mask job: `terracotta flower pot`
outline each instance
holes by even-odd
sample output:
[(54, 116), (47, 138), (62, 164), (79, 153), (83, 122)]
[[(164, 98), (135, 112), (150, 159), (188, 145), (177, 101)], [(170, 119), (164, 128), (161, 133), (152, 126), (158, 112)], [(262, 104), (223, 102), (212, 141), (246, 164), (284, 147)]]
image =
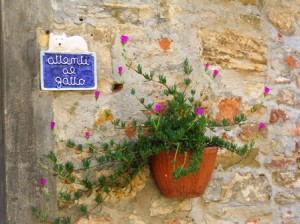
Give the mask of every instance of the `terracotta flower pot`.
[[(191, 198), (200, 196), (204, 193), (207, 186), (210, 180), (215, 165), (218, 148), (216, 147), (206, 147), (203, 153), (203, 159), (200, 165), (200, 170), (195, 173), (191, 173), (186, 176), (182, 177), (178, 179), (173, 179), (172, 172), (174, 168), (172, 163), (170, 162), (174, 160), (175, 151), (162, 151), (152, 159), (151, 158), (150, 165), (157, 184), (162, 194), (163, 195), (170, 198)], [(184, 158), (184, 153), (177, 153), (177, 166), (183, 164)], [(191, 152), (188, 152), (186, 167), (191, 156)]]

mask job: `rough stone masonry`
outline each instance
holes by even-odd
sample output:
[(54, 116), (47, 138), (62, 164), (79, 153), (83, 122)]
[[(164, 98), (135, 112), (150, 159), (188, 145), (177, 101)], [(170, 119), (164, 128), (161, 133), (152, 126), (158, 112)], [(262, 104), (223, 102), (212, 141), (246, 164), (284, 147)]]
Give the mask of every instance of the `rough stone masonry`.
[[(6, 206), (0, 206), (4, 219), (0, 223), (34, 223), (29, 208), (39, 197), (39, 189), (33, 189), (42, 176), (33, 158), (54, 148), (64, 160), (79, 160), (83, 158), (71, 157), (64, 147), (54, 144), (48, 129), (49, 120), (56, 120), (58, 133), (62, 137), (85, 141), (84, 135), (86, 128), (92, 129), (100, 124), (103, 135), (108, 138), (131, 138), (135, 136), (129, 129), (119, 133), (104, 121), (103, 111), (99, 111), (92, 102), (93, 91), (46, 92), (39, 90), (38, 51), (48, 49), (48, 31), (82, 36), (87, 42), (90, 51), (97, 52), (98, 88), (101, 92), (100, 107), (110, 110), (110, 119), (119, 117), (128, 121), (134, 116), (141, 120), (145, 117), (139, 110), (139, 103), (130, 93), (131, 87), (135, 87), (139, 95), (154, 103), (163, 102), (159, 86), (146, 84), (133, 73), (125, 70), (123, 76), (125, 83), (121, 89), (115, 87), (121, 82), (118, 72), (118, 66), (125, 66), (121, 56), (122, 47), (119, 43), (119, 35), (129, 35), (128, 54), (146, 68), (165, 74), (170, 82), (182, 81), (181, 64), (187, 56), (194, 68), (194, 79), (202, 72), (204, 63), (210, 63), (220, 70), (220, 79), (212, 85), (210, 103), (207, 108), (216, 119), (231, 118), (241, 111), (248, 112), (253, 104), (261, 99), (264, 85), (272, 89), (266, 101), (250, 118), (250, 123), (228, 133), (223, 137), (234, 138), (237, 143), (242, 143), (256, 136), (257, 121), (267, 122), (267, 128), (259, 137), (255, 149), (246, 160), (220, 150), (211, 182), (203, 197), (184, 200), (167, 199), (161, 196), (148, 170), (142, 171), (140, 179), (134, 181), (134, 191), (129, 194), (125, 192), (104, 203), (101, 213), (92, 214), (89, 220), (81, 219), (80, 224), (104, 223), (111, 224), (247, 224), (300, 224), (300, 171), (296, 162), (300, 155), (300, 0), (87, 0), (73, 0), (31, 1), (25, 4), (12, 0), (8, 1), (2, 0), (2, 63), (3, 88), (0, 94), (2, 105), (0, 114), (3, 121), (3, 149), (6, 174), (4, 187), (0, 187), (0, 196), (5, 190)], [(58, 209), (52, 204), (53, 215)], [(91, 133), (91, 138), (96, 139), (98, 135)], [(58, 213), (67, 213), (69, 210), (59, 210)], [(17, 10), (11, 16), (11, 9)]]

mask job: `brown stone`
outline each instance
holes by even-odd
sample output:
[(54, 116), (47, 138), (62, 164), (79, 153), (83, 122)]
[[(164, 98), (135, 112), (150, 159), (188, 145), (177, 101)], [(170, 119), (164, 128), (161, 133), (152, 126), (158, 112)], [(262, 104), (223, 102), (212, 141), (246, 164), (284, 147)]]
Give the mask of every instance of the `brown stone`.
[(273, 167), (280, 168), (285, 168), (290, 166), (293, 162), (293, 160), (292, 159), (277, 157), (276, 157), (272, 159), (271, 164)]
[(240, 0), (240, 2), (246, 5), (251, 4), (251, 5), (255, 5), (256, 4), (256, 0)]
[(294, 106), (295, 102), (294, 101), (295, 96), (294, 92), (291, 91), (286, 89), (283, 89), (278, 91), (277, 102), (279, 104), (283, 104), (291, 106)]
[(289, 34), (293, 33), (295, 29), (292, 24), (292, 13), (285, 11), (279, 11), (273, 8), (270, 12), (269, 11), (268, 17), (271, 23), (279, 30), (285, 34)]
[(295, 151), (299, 153), (300, 153), (300, 141), (299, 141), (295, 143)]
[(80, 224), (95, 224), (99, 223), (104, 224), (109, 224), (113, 223), (111, 221), (111, 217), (107, 215), (102, 215), (91, 214), (88, 218), (84, 217), (80, 218), (77, 223)]
[(300, 197), (295, 194), (291, 192), (280, 192), (276, 194), (274, 198), (275, 202), (280, 205), (291, 205), (297, 203), (299, 203), (300, 199)]
[(234, 97), (229, 97), (222, 100), (221, 101), (219, 104), (218, 109), (219, 107), (219, 112), (216, 119), (217, 121), (222, 122), (223, 119), (228, 119), (231, 124), (234, 124), (233, 118), (238, 115), (239, 110), (241, 103), (241, 99), (242, 98), (233, 96)]
[(298, 123), (296, 123), (296, 128), (292, 129), (291, 130), (291, 134), (293, 135), (300, 136), (300, 122)]
[(114, 119), (114, 117), (110, 109), (99, 109), (98, 114), (97, 112), (96, 118), (94, 123), (94, 127), (98, 127), (102, 125), (104, 123), (109, 121), (113, 121)]
[(285, 57), (285, 62), (288, 64), (291, 69), (298, 67), (297, 63), (294, 57), (292, 55), (290, 56), (286, 58)]
[(276, 185), (287, 188), (300, 188), (300, 174), (299, 172), (289, 171), (284, 172), (276, 171), (277, 172), (273, 172), (272, 175), (273, 180)]
[(195, 224), (195, 223), (192, 218), (175, 218), (177, 219), (172, 219), (166, 220), (162, 223), (164, 224)]
[(219, 165), (221, 165), (224, 170), (225, 170), (233, 166), (244, 166), (248, 167), (259, 168), (260, 166), (260, 164), (256, 159), (257, 156), (259, 151), (258, 148), (256, 148), (252, 150), (246, 158), (243, 158), (238, 155), (234, 154), (231, 152), (226, 150), (226, 152), (219, 155), (218, 155), (216, 164)]
[(217, 64), (223, 67), (236, 70), (242, 72), (264, 72), (266, 69), (266, 63), (267, 61), (265, 56), (266, 52), (266, 45), (262, 38), (258, 37), (254, 38), (238, 32), (235, 30), (231, 30), (227, 29), (225, 32), (221, 33), (216, 32), (205, 29), (201, 29), (199, 32), (199, 36), (201, 40), (201, 44), (203, 49), (202, 54), (203, 60), (211, 64)]
[(299, 89), (300, 87), (300, 77), (299, 75), (296, 79), (296, 84)]
[(249, 14), (243, 15), (245, 14), (242, 14), (241, 13), (240, 18), (243, 23), (251, 25), (253, 28), (258, 29), (260, 30), (262, 27), (262, 23), (261, 16), (259, 15), (253, 14), (247, 15)]
[(279, 120), (282, 121), (289, 120), (290, 118), (288, 114), (286, 114), (286, 112), (282, 110), (278, 109), (277, 110), (273, 109), (271, 112), (270, 117), (270, 123), (275, 123), (279, 121)]
[(244, 141), (250, 141), (256, 138), (256, 135), (259, 138), (266, 138), (267, 136), (267, 129), (266, 127), (262, 130), (259, 129), (259, 125), (257, 124), (251, 124), (250, 123), (242, 125), (242, 129), (240, 135), (239, 133), (239, 138)]
[(133, 124), (129, 124), (124, 128), (124, 132), (126, 136), (130, 139), (132, 139), (136, 137), (137, 133), (137, 127), (135, 128), (131, 125)]

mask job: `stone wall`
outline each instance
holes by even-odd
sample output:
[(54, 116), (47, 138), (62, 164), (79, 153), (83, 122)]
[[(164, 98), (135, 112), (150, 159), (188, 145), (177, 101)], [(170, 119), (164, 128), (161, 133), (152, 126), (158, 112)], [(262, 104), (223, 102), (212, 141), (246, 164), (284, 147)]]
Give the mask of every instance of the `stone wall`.
[[(300, 1), (215, 0), (187, 1), (178, 0), (112, 1), (79, 1), (73, 2), (52, 0), (54, 15), (51, 31), (83, 36), (88, 42), (90, 50), (98, 53), (98, 79), (99, 89), (102, 93), (100, 100), (100, 108), (109, 108), (114, 116), (130, 121), (133, 115), (140, 119), (144, 118), (138, 111), (139, 105), (135, 98), (130, 95), (130, 87), (135, 87), (139, 96), (146, 96), (149, 102), (161, 102), (160, 87), (142, 83), (136, 75), (128, 71), (124, 72), (125, 85), (121, 91), (113, 91), (113, 83), (120, 82), (117, 70), (119, 65), (124, 65), (120, 56), (121, 48), (118, 37), (122, 34), (129, 36), (128, 55), (137, 60), (145, 67), (166, 74), (171, 83), (182, 80), (181, 66), (184, 58), (188, 57), (194, 68), (195, 78), (203, 69), (203, 63), (209, 62), (221, 70), (220, 79), (213, 85), (211, 111), (217, 119), (230, 118), (240, 110), (245, 111), (262, 97), (262, 90), (265, 85), (271, 87), (271, 93), (263, 107), (250, 119), (253, 123), (227, 134), (233, 136), (239, 132), (237, 142), (241, 143), (252, 138), (257, 128), (254, 122), (262, 121), (268, 123), (267, 131), (260, 137), (252, 154), (245, 160), (226, 152), (219, 152), (217, 166), (209, 186), (203, 197), (190, 200), (171, 200), (161, 196), (152, 179), (146, 172), (138, 186), (138, 192), (117, 202), (108, 202), (104, 204), (101, 215), (93, 215), (90, 222), (82, 220), (81, 223), (97, 223), (99, 219), (104, 223), (206, 223), (211, 224), (248, 223), (299, 223), (300, 176), (296, 161), (300, 151), (299, 107), (300, 77), (298, 73), (298, 64), (300, 48), (299, 26)], [(53, 109), (58, 126), (59, 134), (64, 137), (71, 137), (84, 142), (83, 130), (87, 127), (93, 127), (97, 119), (97, 110), (91, 103), (92, 93), (76, 92), (54, 93)], [(122, 137), (123, 133), (117, 132), (108, 125), (104, 125), (103, 132), (106, 137)], [(61, 155), (65, 155), (64, 149), (60, 148)]]
[[(163, 101), (159, 86), (145, 83), (132, 72), (125, 70), (123, 76), (125, 83), (121, 89), (116, 89), (116, 84), (121, 82), (118, 72), (118, 66), (124, 65), (121, 55), (122, 46), (119, 42), (119, 36), (123, 34), (129, 36), (127, 47), (129, 57), (135, 59), (145, 67), (167, 75), (169, 82), (179, 82), (183, 79), (181, 70), (183, 60), (188, 57), (194, 69), (194, 80), (203, 70), (203, 63), (209, 63), (220, 70), (220, 75), (212, 87), (208, 109), (217, 120), (234, 117), (240, 110), (246, 112), (263, 97), (263, 89), (265, 85), (270, 87), (271, 91), (266, 101), (256, 114), (249, 117), (251, 123), (227, 133), (225, 137), (239, 136), (234, 140), (239, 144), (251, 139), (255, 135), (258, 121), (267, 122), (267, 130), (262, 133), (256, 143), (256, 148), (246, 160), (224, 151), (219, 152), (217, 164), (211, 182), (202, 198), (183, 200), (168, 199), (161, 196), (148, 170), (142, 171), (140, 180), (136, 180), (133, 192), (119, 196), (103, 204), (102, 211), (91, 215), (89, 220), (83, 219), (78, 223), (142, 224), (146, 223), (181, 224), (231, 224), (235, 223), (258, 224), (293, 224), (300, 223), (300, 172), (297, 166), (297, 159), (300, 155), (300, 77), (299, 73), (300, 51), (300, 0), (122, 0), (78, 0), (74, 1), (62, 0), (51, 0), (51, 16), (48, 20), (33, 24), (37, 38), (30, 39), (42, 49), (47, 49), (48, 31), (56, 33), (64, 32), (69, 35), (79, 35), (87, 39), (89, 50), (97, 53), (98, 77), (98, 88), (101, 92), (99, 107), (109, 109), (114, 117), (129, 121), (134, 117), (140, 120), (144, 119), (139, 103), (130, 93), (131, 87), (135, 87), (139, 96), (144, 96), (148, 102), (158, 103)], [(43, 110), (49, 115), (54, 111), (54, 116), (47, 119), (56, 121), (58, 135), (66, 139), (71, 138), (85, 144), (84, 131), (87, 127), (92, 130), (91, 139), (97, 140), (97, 133), (91, 129), (101, 122), (101, 114), (95, 106), (92, 91), (42, 92), (35, 88), (32, 103), (33, 107), (32, 111), (43, 118), (36, 122), (41, 130), (41, 124), (48, 125)], [(104, 137), (120, 139), (132, 136), (129, 130), (125, 133), (114, 130), (112, 126), (105, 122), (101, 127)], [(71, 156), (65, 147), (57, 144), (56, 149), (60, 157), (67, 161), (71, 159), (79, 162), (82, 158)], [(38, 53), (34, 56), (30, 55), (28, 62), (37, 66)], [(35, 12), (28, 10), (28, 14), (32, 17), (39, 12), (47, 13), (38, 8)], [(35, 74), (30, 77), (39, 80), (38, 68)], [(45, 134), (47, 142), (52, 138)], [(61, 209), (62, 214), (70, 211)], [(41, 147), (41, 143), (32, 145)]]

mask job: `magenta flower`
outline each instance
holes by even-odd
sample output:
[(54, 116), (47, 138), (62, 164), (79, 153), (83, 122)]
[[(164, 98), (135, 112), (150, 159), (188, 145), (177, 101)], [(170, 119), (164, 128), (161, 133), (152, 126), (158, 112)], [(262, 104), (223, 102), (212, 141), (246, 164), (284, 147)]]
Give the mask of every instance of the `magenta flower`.
[(95, 99), (97, 100), (98, 99), (100, 95), (100, 91), (95, 91)]
[(123, 43), (123, 45), (127, 43), (128, 39), (128, 36), (123, 35), (122, 34), (120, 38), (122, 45)]
[(51, 121), (50, 126), (52, 130), (53, 130), (55, 126), (55, 122), (53, 121)]
[(205, 71), (207, 71), (209, 67), (209, 66), (208, 62), (205, 66)]
[(202, 114), (204, 110), (202, 109), (204, 108), (196, 108), (196, 113), (198, 116)]
[(218, 70), (214, 70), (213, 75), (213, 77), (216, 77), (218, 75), (219, 71)]
[(265, 86), (264, 89), (264, 95), (268, 95), (270, 91), (270, 88), (269, 88)]
[(44, 178), (43, 177), (40, 181), (41, 186), (44, 187), (46, 184), (46, 179)]
[(261, 122), (259, 125), (259, 129), (261, 130), (265, 128), (265, 123)]
[(122, 75), (123, 71), (123, 67), (121, 65), (118, 69), (119, 73), (119, 75)]
[(161, 105), (157, 104), (155, 107), (155, 112), (158, 113), (161, 109)]
[(88, 132), (89, 131), (85, 132), (85, 137), (88, 139), (90, 137), (90, 133)]

